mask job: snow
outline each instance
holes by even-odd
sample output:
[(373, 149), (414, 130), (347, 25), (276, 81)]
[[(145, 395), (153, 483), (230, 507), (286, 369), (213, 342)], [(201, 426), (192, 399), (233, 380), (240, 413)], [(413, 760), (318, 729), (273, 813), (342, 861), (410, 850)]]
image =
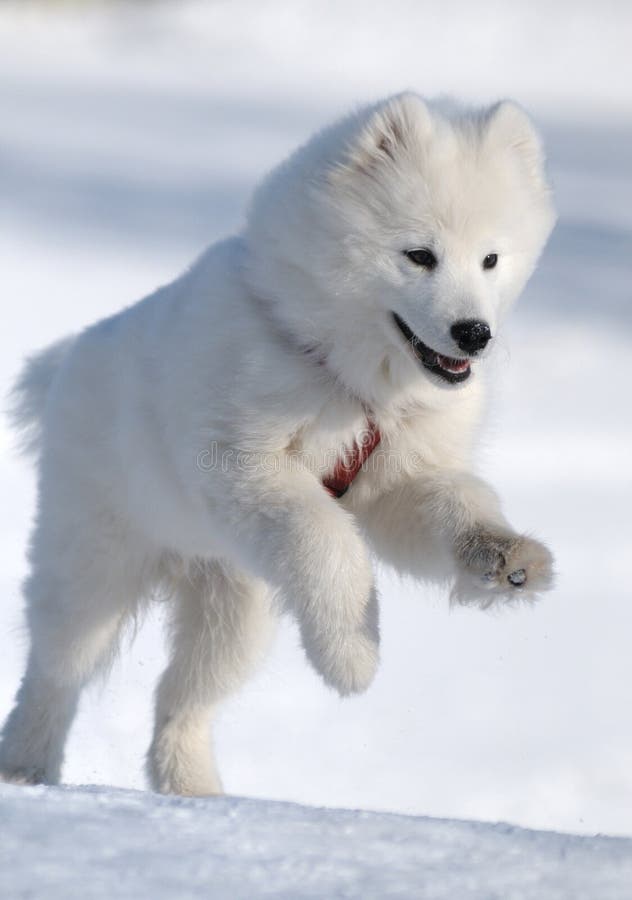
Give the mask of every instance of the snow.
[[(272, 5), (251, 3), (109, 4), (3, 4), (0, 28), (0, 240), (1, 272), (0, 384), (8, 386), (25, 354), (142, 296), (180, 272), (206, 244), (239, 226), (250, 189), (266, 169), (315, 129), (356, 102), (407, 87), (485, 101), (512, 94), (534, 112), (544, 131), (561, 219), (537, 274), (515, 312), (496, 355), (497, 397), (480, 452), (480, 469), (498, 487), (514, 525), (545, 538), (557, 554), (557, 589), (538, 605), (497, 615), (448, 608), (446, 595), (381, 572), (383, 649), (380, 673), (367, 695), (344, 701), (329, 693), (305, 663), (293, 625), (284, 622), (272, 655), (253, 681), (218, 713), (214, 737), (227, 790), (256, 797), (445, 817), (509, 821), (536, 828), (632, 835), (632, 749), (629, 563), (632, 489), (629, 366), (632, 339), (629, 264), (632, 245), (632, 61), (627, 46), (632, 16), (630, 4), (447, 2), (433, 12), (424, 4), (395, 0), (386, 4), (279, 2)], [(165, 657), (158, 607), (105, 681), (86, 692), (70, 739), (64, 781), (143, 788), (142, 760), (150, 735), (151, 693)], [(0, 720), (8, 712), (22, 670), (25, 647), (19, 591), (34, 500), (33, 473), (13, 452), (5, 423), (0, 430)], [(3, 787), (16, 817), (0, 848), (7, 853), (20, 817), (68, 800), (68, 810), (111, 803), (101, 794), (27, 791), (18, 795)], [(174, 817), (198, 814), (209, 806), (154, 800)], [(110, 801), (141, 810), (149, 799), (119, 792)], [(50, 841), (60, 839), (51, 814)]]
[(20, 788), (0, 785), (0, 818), (3, 823), (3, 839), (0, 845), (0, 896), (55, 899), (80, 898), (213, 898), (248, 900), (269, 897), (297, 900), (304, 898), (422, 898), (426, 900), (542, 900), (628, 900), (632, 877), (632, 839), (585, 837), (524, 830), (504, 824), (493, 825), (357, 811), (316, 809), (293, 804), (228, 797), (213, 799), (184, 799), (139, 792), (98, 788)]

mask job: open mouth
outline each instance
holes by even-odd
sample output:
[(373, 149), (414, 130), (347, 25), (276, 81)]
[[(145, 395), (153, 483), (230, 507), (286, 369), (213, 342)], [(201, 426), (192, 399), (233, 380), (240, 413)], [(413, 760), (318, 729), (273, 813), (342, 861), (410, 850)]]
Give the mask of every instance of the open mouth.
[(414, 354), (424, 367), (447, 382), (453, 384), (464, 382), (471, 374), (470, 359), (460, 359), (448, 357), (435, 351), (422, 342), (420, 338), (415, 334), (398, 314), (393, 312), (393, 320), (411, 348)]

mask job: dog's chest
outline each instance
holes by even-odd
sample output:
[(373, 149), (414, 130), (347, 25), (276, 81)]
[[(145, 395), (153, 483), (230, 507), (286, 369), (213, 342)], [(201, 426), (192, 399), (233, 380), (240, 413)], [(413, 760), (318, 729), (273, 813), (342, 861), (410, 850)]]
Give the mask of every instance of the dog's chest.
[(430, 466), (445, 465), (459, 465), (468, 454), (470, 439), (462, 416), (455, 416), (444, 410), (413, 408), (399, 412), (372, 414), (360, 403), (345, 398), (336, 402), (330, 401), (317, 416), (299, 431), (290, 449), (319, 479), (332, 496), (361, 502), (393, 486), (403, 478), (419, 476)]
[(350, 401), (331, 401), (313, 419), (302, 427), (295, 437), (290, 448), (290, 452), (298, 455), (322, 477), (333, 472), (340, 460), (353, 455), (357, 447), (364, 447), (372, 438), (375, 426), (361, 404)]
[(390, 476), (383, 462), (390, 455), (384, 451), (393, 443), (393, 427), (387, 420), (381, 421), (361, 404), (345, 399), (337, 403), (331, 402), (297, 434), (290, 451), (319, 478), (327, 492), (336, 499), (340, 499), (361, 480), (371, 484), (374, 490)]

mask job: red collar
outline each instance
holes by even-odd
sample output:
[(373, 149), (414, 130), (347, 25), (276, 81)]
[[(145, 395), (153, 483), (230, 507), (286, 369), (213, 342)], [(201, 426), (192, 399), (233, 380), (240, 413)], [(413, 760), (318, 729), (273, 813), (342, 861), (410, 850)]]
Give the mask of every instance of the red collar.
[[(337, 499), (345, 494), (360, 471), (362, 467), (373, 451), (381, 441), (381, 435), (377, 426), (368, 415), (360, 445), (355, 441), (351, 450), (345, 450), (342, 455), (336, 462), (332, 474), (324, 478), (322, 482), (325, 489), (331, 496)], [(326, 356), (317, 344), (308, 346), (298, 344), (304, 355), (318, 366), (326, 371), (336, 380), (336, 376), (329, 373)], [(279, 331), (292, 346), (296, 346), (296, 342), (291, 334), (277, 327)]]
[(381, 436), (378, 427), (371, 419), (367, 419), (367, 424), (360, 443), (355, 442), (351, 450), (343, 452), (337, 461), (332, 474), (323, 479), (323, 485), (329, 494), (335, 498), (339, 498), (344, 495), (361, 469), (363, 465), (380, 442)]

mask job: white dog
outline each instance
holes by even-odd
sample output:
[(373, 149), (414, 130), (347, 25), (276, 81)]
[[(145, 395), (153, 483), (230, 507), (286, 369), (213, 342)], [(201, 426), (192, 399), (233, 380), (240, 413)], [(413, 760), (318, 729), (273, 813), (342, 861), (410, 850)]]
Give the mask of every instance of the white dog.
[(378, 615), (370, 553), (419, 578), (451, 579), (455, 599), (484, 605), (548, 588), (552, 559), (544, 545), (514, 532), (504, 517), (493, 489), (469, 471), (470, 452), (482, 402), (481, 368), (507, 309), (526, 283), (555, 221), (540, 141), (524, 111), (508, 101), (478, 111), (403, 94), (356, 113), (317, 135), (269, 176), (255, 196), (245, 233), (214, 246), (182, 277), (136, 305), (46, 350), (29, 362), (17, 387), (17, 416), (39, 461), (39, 505), (25, 590), (31, 643), (27, 669), (0, 745), (0, 773), (11, 781), (56, 783), (60, 775), (65, 740), (83, 684), (111, 658), (123, 627), (153, 593), (167, 592), (173, 611), (171, 660), (158, 688), (155, 731), (147, 760), (151, 783), (158, 791), (209, 795), (222, 790), (209, 745), (209, 713), (246, 677), (283, 607), (297, 617), (307, 658), (327, 683), (343, 694), (366, 690), (378, 664)]

